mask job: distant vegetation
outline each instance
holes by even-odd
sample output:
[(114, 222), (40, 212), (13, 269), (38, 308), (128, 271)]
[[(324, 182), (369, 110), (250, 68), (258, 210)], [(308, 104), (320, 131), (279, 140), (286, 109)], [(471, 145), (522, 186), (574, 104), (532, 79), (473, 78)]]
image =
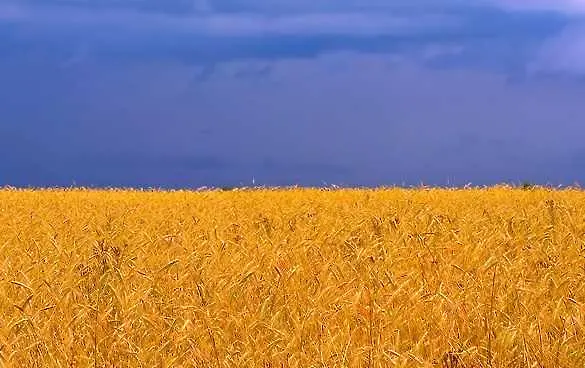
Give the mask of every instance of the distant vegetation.
[(49, 190), (0, 190), (0, 367), (516, 367), (585, 367), (585, 193), (577, 190), (552, 191), (525, 183), (519, 188), (470, 189), (308, 190), (204, 191), (192, 192)]
[(525, 190), (530, 190), (535, 188), (536, 186), (536, 185), (530, 182), (526, 181), (521, 183), (521, 188)]

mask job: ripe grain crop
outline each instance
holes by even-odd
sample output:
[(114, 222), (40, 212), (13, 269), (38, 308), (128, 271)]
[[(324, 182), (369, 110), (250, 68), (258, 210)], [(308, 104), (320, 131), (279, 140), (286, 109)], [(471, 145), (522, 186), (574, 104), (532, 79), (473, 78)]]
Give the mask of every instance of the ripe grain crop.
[(96, 190), (0, 190), (0, 367), (536, 367), (585, 367), (585, 193), (579, 190), (519, 189), (499, 187), (490, 189), (342, 190), (329, 191), (314, 189), (177, 192)]

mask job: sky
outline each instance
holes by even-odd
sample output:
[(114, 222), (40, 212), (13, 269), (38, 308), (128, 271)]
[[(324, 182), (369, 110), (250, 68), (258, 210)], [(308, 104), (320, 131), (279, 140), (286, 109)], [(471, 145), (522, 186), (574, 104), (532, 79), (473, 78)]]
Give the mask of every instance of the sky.
[(263, 185), (274, 186), (408, 186), (421, 184), (442, 186), (485, 185), (528, 182), (555, 185), (585, 183), (585, 0), (83, 0), (0, 0), (0, 186), (37, 187), (70, 186), (188, 188)]

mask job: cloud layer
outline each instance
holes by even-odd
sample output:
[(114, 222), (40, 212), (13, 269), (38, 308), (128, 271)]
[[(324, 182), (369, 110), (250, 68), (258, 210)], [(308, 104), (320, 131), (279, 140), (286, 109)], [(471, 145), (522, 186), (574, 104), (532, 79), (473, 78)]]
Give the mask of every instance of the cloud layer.
[(207, 15), (195, 14), (178, 16), (174, 15), (145, 13), (133, 11), (114, 11), (110, 10), (94, 11), (71, 8), (37, 7), (10, 5), (0, 5), (0, 21), (39, 27), (52, 27), (58, 29), (77, 28), (86, 29), (112, 27), (118, 30), (129, 32), (141, 32), (156, 31), (189, 34), (195, 36), (216, 36), (247, 37), (273, 35), (283, 36), (292, 35), (350, 35), (365, 36), (388, 35), (406, 35), (452, 28), (460, 25), (457, 18), (436, 14), (423, 14), (412, 16), (397, 16), (390, 14), (344, 13), (321, 13), (282, 15), (278, 16), (257, 14), (211, 14)]
[(566, 183), (581, 178), (583, 154), (580, 150), (583, 84), (575, 75), (585, 74), (585, 31), (581, 18), (581, 2), (478, 0), (321, 0), (87, 0), (24, 0), (0, 3), (0, 154), (0, 183), (43, 184), (156, 185), (237, 185), (256, 177), (257, 183), (323, 185), (322, 181), (350, 184), (409, 183), (491, 183), (506, 180), (546, 181), (550, 176)]
[[(447, 1), (383, 2), (375, 0), (360, 2), (351, 0), (318, 2), (298, 1), (209, 1), (178, 13), (169, 10), (181, 8), (182, 0), (166, 3), (150, 0), (141, 2), (83, 2), (61, 1), (49, 4), (45, 1), (0, 4), (0, 35), (7, 41), (0, 48), (0, 54), (24, 52), (20, 45), (26, 45), (28, 53), (40, 53), (50, 60), (56, 55), (60, 65), (68, 65), (83, 58), (112, 58), (119, 62), (137, 59), (173, 60), (183, 63), (207, 64), (244, 58), (270, 59), (296, 57), (311, 57), (328, 52), (344, 50), (398, 54), (418, 57), (423, 54), (421, 62), (432, 61), (436, 64), (477, 65), (479, 61), (495, 59), (491, 54), (504, 52), (509, 54), (496, 56), (506, 64), (494, 66), (500, 70), (511, 68), (517, 70), (520, 63), (528, 64), (537, 52), (538, 43), (559, 33), (570, 21), (552, 13), (508, 12), (482, 2), (473, 5), (455, 0)], [(429, 48), (437, 50), (458, 48), (463, 51), (456, 54), (450, 53), (446, 59), (442, 53), (429, 58)], [(486, 43), (491, 43), (492, 51), (485, 48)]]
[(494, 3), (499, 6), (509, 10), (520, 11), (552, 11), (570, 14), (572, 15), (579, 14), (585, 14), (585, 0), (494, 0)]

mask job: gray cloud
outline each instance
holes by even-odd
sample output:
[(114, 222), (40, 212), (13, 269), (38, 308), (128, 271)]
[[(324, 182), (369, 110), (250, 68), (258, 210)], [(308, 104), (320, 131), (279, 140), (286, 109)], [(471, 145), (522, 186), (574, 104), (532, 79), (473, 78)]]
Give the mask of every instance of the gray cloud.
[(543, 44), (535, 58), (530, 64), (528, 68), (530, 73), (536, 74), (557, 75), (585, 75), (585, 24), (576, 24), (565, 29), (560, 35), (549, 38)]
[(387, 12), (407, 14), (452, 11), (458, 11), (465, 8), (478, 8), (495, 7), (511, 11), (550, 11), (574, 15), (585, 13), (585, 1), (581, 0), (475, 0), (471, 2), (467, 0), (397, 0), (393, 1), (379, 0), (323, 0), (319, 1), (309, 0), (136, 0), (132, 1), (122, 0), (20, 0), (18, 4), (53, 7), (60, 6), (90, 9), (135, 10), (144, 12), (173, 14), (248, 13), (279, 14), (306, 13), (363, 12)]
[[(170, 61), (207, 66), (222, 62), (246, 59), (260, 59), (271, 60), (295, 57), (314, 57), (323, 53), (350, 50), (362, 52), (399, 54), (435, 66), (486, 67), (515, 73), (529, 62), (542, 39), (558, 33), (568, 23), (564, 18), (550, 14), (512, 14), (484, 6), (469, 6), (457, 1), (443, 1), (438, 4), (422, 1), (390, 5), (375, 1), (368, 2), (357, 12), (357, 1), (344, 1), (333, 8), (333, 2), (321, 2), (321, 12), (283, 12), (275, 13), (256, 11), (240, 12), (216, 11), (205, 13), (178, 14), (115, 8), (116, 2), (97, 10), (88, 7), (95, 2), (83, 2), (76, 6), (71, 2), (62, 1), (51, 7), (48, 2), (25, 5), (7, 3), (0, 5), (0, 35), (5, 41), (0, 47), (0, 55), (24, 57), (57, 63), (64, 68), (90, 60), (123, 62)], [(236, 1), (228, 2), (212, 2), (214, 8), (223, 9), (219, 4), (240, 4)], [(291, 2), (283, 1), (275, 4), (285, 7)], [(309, 2), (294, 4), (305, 4), (310, 10)], [(456, 49), (456, 53), (443, 51)], [(256, 4), (268, 4), (259, 0)], [(337, 11), (324, 12), (330, 8)], [(385, 11), (374, 11), (377, 7)]]
[[(578, 163), (582, 161), (581, 126), (583, 85), (573, 78), (523, 78), (528, 64), (535, 75), (554, 73), (582, 73), (582, 32), (577, 18), (565, 12), (528, 7), (512, 12), (495, 3), (460, 1), (311, 0), (133, 1), (39, 1), (0, 4), (0, 154), (0, 183), (14, 183), (122, 185), (158, 185), (181, 186), (249, 184), (253, 176), (259, 184), (334, 184), (433, 183), (485, 183), (527, 179), (544, 182), (553, 177), (568, 182), (583, 179)], [(511, 75), (523, 83), (509, 83)]]
[(519, 11), (551, 11), (575, 15), (585, 14), (585, 0), (491, 0), (494, 4), (508, 10)]
[(559, 75), (585, 75), (585, 0), (494, 0), (493, 3), (509, 11), (522, 12), (552, 12), (565, 15), (569, 22), (563, 31), (558, 34), (550, 35), (543, 40), (541, 48), (530, 62), (527, 69), (530, 74)]
[(460, 26), (459, 19), (441, 14), (423, 14), (404, 16), (381, 13), (313, 13), (274, 16), (251, 13), (243, 14), (176, 15), (156, 14), (131, 11), (92, 11), (69, 7), (36, 7), (15, 5), (0, 5), (0, 20), (6, 22), (58, 29), (72, 28), (90, 30), (95, 27), (114, 29), (129, 32), (144, 32), (153, 31), (187, 35), (211, 37), (215, 36), (234, 37), (305, 35), (349, 35), (360, 36), (395, 35), (408, 35), (433, 32), (438, 30), (451, 29)]
[(201, 13), (253, 13), (274, 14), (353, 12), (398, 12), (403, 13), (443, 11), (450, 8), (454, 9), (463, 7), (489, 5), (490, 1), (482, 0), (476, 0), (472, 4), (464, 0), (421, 0), (409, 1), (399, 0), (390, 2), (383, 0), (322, 0), (318, 1), (308, 0), (137, 0), (133, 1), (121, 0), (90, 0), (86, 1), (68, 0), (20, 0), (19, 4), (39, 6), (61, 6), (91, 9), (114, 9), (118, 10), (129, 9), (147, 12), (174, 14)]

